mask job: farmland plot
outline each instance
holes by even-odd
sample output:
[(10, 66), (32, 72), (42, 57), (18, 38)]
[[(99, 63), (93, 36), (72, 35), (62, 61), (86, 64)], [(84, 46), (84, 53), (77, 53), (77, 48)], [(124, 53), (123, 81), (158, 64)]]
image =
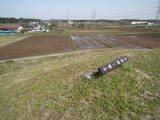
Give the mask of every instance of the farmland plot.
[(133, 45), (135, 46), (137, 45), (142, 47), (143, 48), (147, 48), (151, 49), (156, 48), (160, 48), (160, 35), (158, 34), (154, 34), (148, 35), (150, 34), (146, 35), (145, 34), (143, 35), (117, 35), (116, 37), (121, 40), (123, 40), (123, 41)]
[(72, 41), (73, 39), (73, 43), (74, 43), (76, 48), (83, 50), (84, 49), (88, 49), (101, 48), (105, 48), (106, 46), (105, 45), (101, 43), (89, 36), (71, 36)]
[(69, 36), (33, 36), (13, 43), (0, 48), (0, 60), (12, 59), (17, 58), (46, 55), (51, 54), (67, 52), (77, 50), (95, 49), (108, 48), (122, 48), (141, 49), (147, 49), (160, 48), (160, 35), (112, 35), (99, 34), (95, 35), (78, 35), (67, 37)]
[(61, 53), (75, 50), (73, 45), (72, 40), (68, 39), (70, 38), (66, 36), (33, 36), (22, 40), (8, 45), (0, 48), (0, 60), (11, 59), (16, 58), (20, 58), (34, 56), (44, 55), (57, 53)]
[(104, 48), (135, 48), (139, 49), (144, 48), (143, 46), (136, 44), (134, 44), (130, 42), (125, 41), (121, 39), (116, 36), (110, 35), (106, 35), (100, 34), (102, 35), (95, 35), (81, 36), (83, 35), (79, 36), (71, 36), (72, 41), (73, 39), (73, 43), (74, 43), (76, 48), (81, 50), (85, 49), (89, 49)]
[(142, 49), (145, 47), (135, 44), (125, 41), (124, 40), (117, 37), (118, 36), (108, 35), (98, 35), (94, 37), (101, 42), (102, 42), (111, 48), (133, 48)]

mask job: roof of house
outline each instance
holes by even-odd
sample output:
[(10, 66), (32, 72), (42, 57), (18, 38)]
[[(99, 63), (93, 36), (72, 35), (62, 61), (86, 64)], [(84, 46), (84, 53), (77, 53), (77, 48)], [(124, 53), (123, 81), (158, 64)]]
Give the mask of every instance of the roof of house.
[(6, 25), (0, 28), (3, 29), (7, 29), (14, 30), (18, 28), (20, 26), (14, 25)]

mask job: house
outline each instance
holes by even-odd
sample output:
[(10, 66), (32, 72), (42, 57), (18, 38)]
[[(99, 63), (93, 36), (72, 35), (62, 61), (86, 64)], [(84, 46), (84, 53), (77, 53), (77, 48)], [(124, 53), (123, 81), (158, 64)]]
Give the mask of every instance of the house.
[(24, 29), (22, 26), (20, 26), (17, 28), (17, 32), (19, 32)]
[(24, 28), (22, 26), (12, 25), (4, 25), (6, 26), (2, 26), (0, 29), (1, 31), (10, 32), (19, 32)]

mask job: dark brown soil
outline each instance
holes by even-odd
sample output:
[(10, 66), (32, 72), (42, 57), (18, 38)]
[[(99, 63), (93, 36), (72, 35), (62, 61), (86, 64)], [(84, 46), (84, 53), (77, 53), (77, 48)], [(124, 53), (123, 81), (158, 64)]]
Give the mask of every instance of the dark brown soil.
[(125, 42), (135, 45), (137, 45), (142, 46), (142, 47), (151, 49), (154, 48), (160, 48), (160, 35), (152, 35), (146, 34), (148, 35), (118, 35), (117, 37)]
[(88, 49), (107, 48), (118, 48), (145, 49), (150, 48), (148, 49), (156, 48), (160, 48), (160, 35), (111, 35), (105, 35), (99, 34), (101, 35), (93, 35), (73, 36), (69, 37), (53, 36), (35, 36), (27, 38), (4, 47), (0, 48), (0, 60), (1, 60), (26, 57), (32, 56), (36, 56), (49, 54), (60, 53), (75, 50), (74, 45), (77, 47), (75, 48), (81, 50)]
[(150, 34), (142, 35), (106, 35), (100, 34), (98, 35), (86, 35), (72, 36), (71, 38), (75, 44), (76, 48), (81, 50), (85, 49), (89, 49), (106, 48), (120, 48), (141, 49), (145, 49), (160, 48), (160, 35), (148, 35)]
[(10, 59), (17, 58), (33, 56), (44, 55), (48, 54), (59, 53), (68, 51), (72, 51), (74, 48), (72, 41), (69, 37), (50, 36), (33, 36), (28, 38), (27, 38), (9, 45), (4, 47), (0, 48), (0, 60), (6, 59)]

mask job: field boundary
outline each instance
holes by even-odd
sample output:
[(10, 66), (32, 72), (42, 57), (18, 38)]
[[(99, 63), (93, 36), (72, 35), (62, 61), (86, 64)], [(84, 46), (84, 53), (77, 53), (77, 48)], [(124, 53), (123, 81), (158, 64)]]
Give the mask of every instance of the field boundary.
[(50, 54), (46, 55), (34, 56), (30, 57), (18, 58), (12, 59), (0, 60), (0, 64), (1, 63), (14, 62), (24, 60), (38, 59), (40, 58), (51, 57), (64, 55), (66, 53), (59, 53), (55, 54)]

